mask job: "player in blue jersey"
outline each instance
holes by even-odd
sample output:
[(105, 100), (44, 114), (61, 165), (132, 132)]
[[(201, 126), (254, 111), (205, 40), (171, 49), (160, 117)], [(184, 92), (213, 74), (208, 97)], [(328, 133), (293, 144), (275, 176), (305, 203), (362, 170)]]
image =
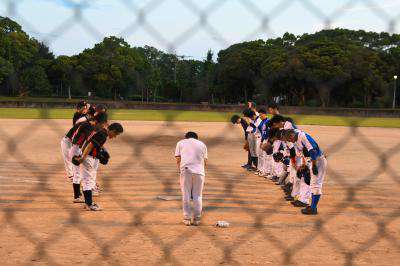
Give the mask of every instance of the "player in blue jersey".
[(268, 157), (266, 153), (262, 148), (263, 143), (267, 142), (268, 137), (269, 127), (269, 120), (267, 116), (267, 113), (265, 109), (262, 108), (258, 110), (260, 120), (261, 120), (257, 127), (257, 131), (261, 137), (259, 144), (257, 148), (258, 159), (258, 163), (257, 167), (258, 171), (257, 174), (261, 176), (265, 176), (267, 174), (268, 166)]
[(310, 173), (311, 175), (310, 179), (311, 197), (311, 205), (302, 210), (302, 213), (306, 215), (317, 215), (317, 208), (322, 192), (322, 188), (325, 174), (326, 174), (327, 165), (327, 161), (324, 154), (315, 140), (308, 134), (302, 131), (298, 130), (288, 129), (290, 130), (284, 130), (282, 136), (282, 140), (287, 141), (293, 144), (295, 149), (302, 152), (307, 154), (311, 159)]

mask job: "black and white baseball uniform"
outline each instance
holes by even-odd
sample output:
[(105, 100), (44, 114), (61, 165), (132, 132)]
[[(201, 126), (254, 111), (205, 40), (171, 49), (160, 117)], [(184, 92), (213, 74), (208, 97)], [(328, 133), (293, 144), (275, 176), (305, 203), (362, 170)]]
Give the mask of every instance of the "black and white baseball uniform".
[(64, 162), (65, 169), (68, 178), (72, 178), (73, 176), (73, 165), (71, 161), (70, 152), (70, 151), (72, 147), (72, 139), (73, 135), (77, 128), (80, 122), (86, 121), (88, 120), (87, 116), (79, 112), (75, 112), (72, 121), (73, 126), (68, 131), (61, 141), (61, 149)]
[[(81, 156), (82, 154), (82, 148), (86, 140), (87, 140), (94, 130), (94, 128), (89, 121), (87, 121), (75, 125), (75, 130), (72, 137), (72, 146), (70, 150), (69, 157), (72, 159), (73, 156)], [(80, 184), (82, 178), (81, 177), (81, 173), (80, 166), (72, 165), (73, 171), (73, 183), (76, 184)]]
[(97, 157), (101, 149), (107, 140), (108, 134), (106, 129), (101, 129), (97, 131), (93, 131), (91, 135), (87, 140), (86, 144), (83, 146), (86, 147), (90, 143), (94, 146), (81, 165), (81, 170), (83, 191), (85, 198), (85, 202), (87, 206), (91, 206), (93, 202), (92, 201), (92, 191), (96, 184), (97, 171), (99, 166), (99, 161)]

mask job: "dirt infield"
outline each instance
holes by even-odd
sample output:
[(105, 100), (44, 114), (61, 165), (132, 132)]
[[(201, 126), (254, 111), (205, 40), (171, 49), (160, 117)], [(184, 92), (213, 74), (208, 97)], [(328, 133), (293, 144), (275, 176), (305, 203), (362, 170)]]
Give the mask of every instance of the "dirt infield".
[[(242, 129), (223, 123), (123, 122), (125, 135), (106, 144), (111, 154), (110, 165), (100, 167), (98, 180), (103, 189), (101, 196), (95, 199), (105, 210), (101, 212), (90, 212), (82, 210), (82, 205), (72, 203), (72, 187), (65, 178), (60, 149), (60, 140), (71, 122), (62, 120), (0, 120), (0, 149), (3, 156), (0, 165), (0, 257), (3, 265), (40, 264), (64, 265), (89, 264), (137, 265), (158, 264), (194, 264), (201, 265), (234, 264), (254, 265), (265, 264), (337, 265), (346, 263), (388, 265), (396, 265), (400, 257), (400, 165), (400, 129), (328, 127), (309, 126), (302, 127), (316, 137), (328, 156), (328, 171), (318, 216), (306, 217), (284, 200), (281, 189), (269, 181), (243, 170), (239, 167), (247, 158), (242, 149)], [(173, 155), (176, 143), (188, 129), (196, 131), (208, 146), (210, 159), (206, 178), (203, 225), (197, 227), (181, 226), (181, 206), (177, 170)], [(217, 220), (225, 220), (231, 223), (230, 228), (217, 228), (213, 226)], [(159, 200), (156, 196), (172, 196), (170, 201)], [(387, 157), (386, 164), (381, 164), (380, 159)]]

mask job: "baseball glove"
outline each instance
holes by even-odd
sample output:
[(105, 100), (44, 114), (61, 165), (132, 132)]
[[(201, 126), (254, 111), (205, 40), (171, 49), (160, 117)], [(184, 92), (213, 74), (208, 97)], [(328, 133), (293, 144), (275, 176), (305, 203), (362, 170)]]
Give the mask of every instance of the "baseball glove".
[(287, 166), (291, 165), (290, 164), (290, 157), (284, 157), (282, 162)]
[(300, 179), (301, 179), (303, 174), (302, 170), (298, 170), (296, 173), (297, 178)]
[(97, 156), (97, 159), (98, 157), (100, 163), (104, 165), (106, 165), (108, 162), (110, 158), (110, 156), (106, 149), (105, 148), (101, 148)]
[(80, 159), (81, 157), (80, 156), (76, 156), (76, 155), (72, 157), (72, 162), (74, 165), (79, 166), (81, 164)]
[(311, 177), (309, 168), (305, 168), (303, 171), (304, 182), (308, 185), (310, 185)]
[(312, 169), (312, 171), (314, 175), (318, 175), (318, 169), (317, 165), (313, 164)]
[(305, 157), (309, 158), (310, 156), (310, 154), (306, 147), (303, 147), (303, 152), (302, 150), (304, 157)]
[(283, 159), (283, 153), (279, 152), (278, 153), (274, 153), (273, 156), (274, 161), (278, 163), (282, 161)]
[(290, 151), (290, 156), (291, 158), (295, 158), (296, 156), (296, 152), (295, 148), (291, 148)]

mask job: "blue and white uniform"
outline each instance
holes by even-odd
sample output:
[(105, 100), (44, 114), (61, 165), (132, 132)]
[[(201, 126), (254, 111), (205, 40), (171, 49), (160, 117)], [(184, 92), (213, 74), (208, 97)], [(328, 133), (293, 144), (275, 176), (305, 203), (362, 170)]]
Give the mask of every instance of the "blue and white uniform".
[[(294, 180), (293, 176), (297, 175), (296, 174), (294, 167), (288, 166), (290, 167), (286, 167), (283, 163), (279, 163), (275, 162), (272, 158), (271, 163), (271, 175), (279, 177), (279, 182), (283, 183), (284, 179), (285, 179), (285, 183), (291, 183), (293, 184), (295, 180)], [(279, 140), (275, 140), (273, 144), (273, 154), (275, 154), (279, 152), (283, 152), (284, 156), (288, 156), (289, 154), (288, 146), (291, 145), (283, 141)], [(287, 120), (284, 124), (282, 129), (286, 130), (291, 129), (297, 129), (297, 128), (292, 122), (288, 121)], [(286, 178), (287, 174), (289, 177), (290, 178)], [(287, 173), (288, 172), (289, 172), (289, 176)]]
[(311, 178), (310, 185), (311, 193), (314, 195), (322, 195), (322, 187), (327, 166), (327, 161), (322, 151), (314, 139), (308, 134), (302, 131), (298, 132), (298, 137), (294, 145), (297, 151), (303, 152), (303, 149), (307, 150), (311, 158), (311, 160), (316, 162), (317, 170), (318, 168), (318, 173), (316, 174), (313, 173), (312, 166), (310, 166)]
[(259, 173), (264, 174), (266, 173), (267, 161), (267, 156), (268, 156), (265, 151), (261, 149), (261, 147), (262, 143), (268, 139), (269, 131), (268, 125), (269, 119), (267, 118), (263, 120), (262, 119), (257, 128), (257, 129), (260, 133), (261, 137), (260, 141), (258, 145), (258, 162), (257, 169), (261, 172)]
[(262, 121), (259, 117), (258, 115), (254, 120), (251, 120), (250, 124), (247, 129), (248, 134), (248, 138), (249, 148), (251, 155), (254, 159), (258, 157), (259, 150), (259, 146), (261, 142), (261, 133), (258, 129), (258, 127)]

